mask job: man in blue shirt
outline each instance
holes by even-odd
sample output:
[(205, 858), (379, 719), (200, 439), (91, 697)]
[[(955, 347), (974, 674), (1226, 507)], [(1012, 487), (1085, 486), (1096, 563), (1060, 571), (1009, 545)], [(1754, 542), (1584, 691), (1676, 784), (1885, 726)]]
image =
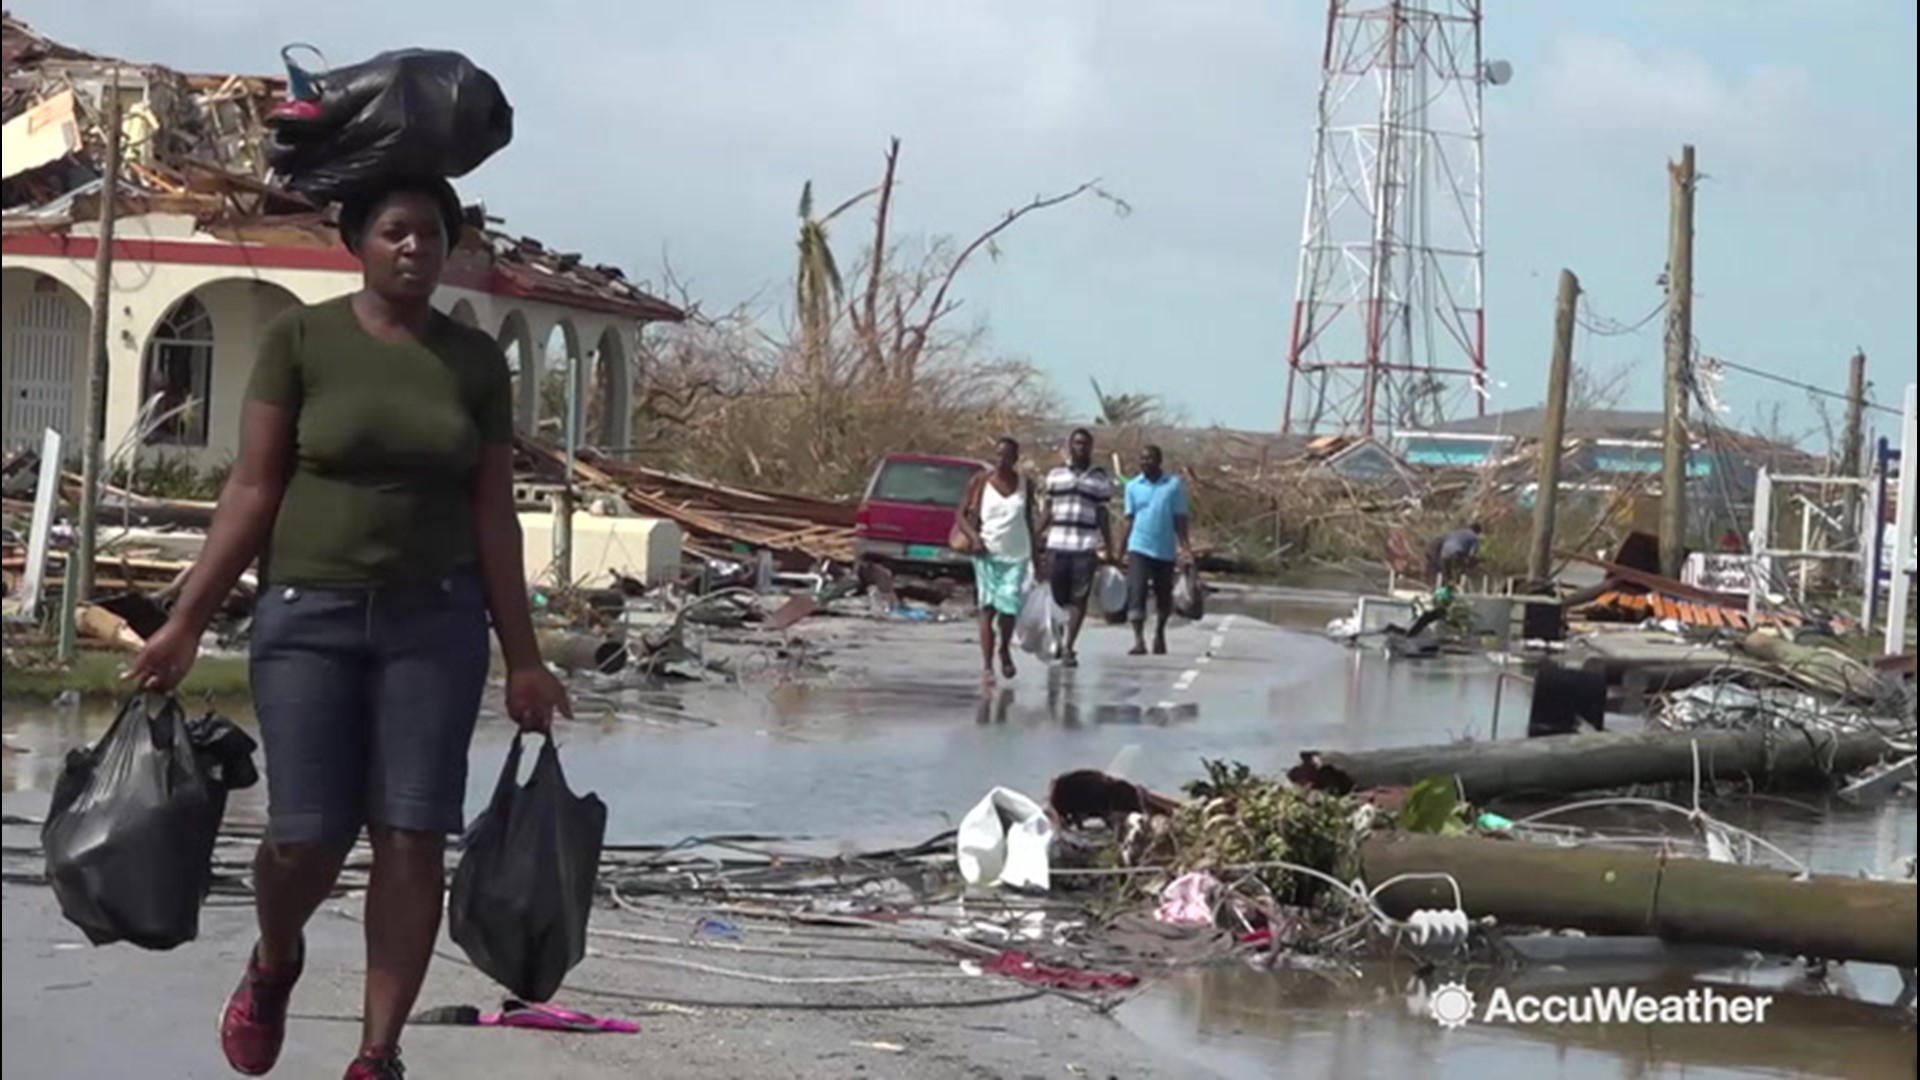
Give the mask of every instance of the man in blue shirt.
[(1125, 487), (1124, 504), (1127, 532), (1129, 615), (1136, 639), (1131, 655), (1145, 655), (1148, 651), (1145, 633), (1148, 594), (1152, 594), (1157, 619), (1152, 651), (1156, 655), (1167, 654), (1166, 629), (1172, 613), (1176, 564), (1191, 559), (1188, 493), (1181, 478), (1165, 473), (1162, 450), (1157, 446), (1147, 446), (1141, 456), (1141, 472)]

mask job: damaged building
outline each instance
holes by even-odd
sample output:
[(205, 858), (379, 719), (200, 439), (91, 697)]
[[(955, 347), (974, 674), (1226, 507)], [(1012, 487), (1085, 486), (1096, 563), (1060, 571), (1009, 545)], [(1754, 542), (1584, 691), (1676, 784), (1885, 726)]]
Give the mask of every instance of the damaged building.
[[(265, 115), (286, 93), (282, 78), (192, 74), (90, 54), (50, 40), (8, 14), (4, 19), (4, 169), (0, 348), (4, 348), (4, 440), (9, 449), (38, 442), (44, 429), (58, 430), (77, 451), (86, 394), (88, 339), (102, 203), (106, 102), (119, 94), (122, 174), (113, 198), (112, 300), (105, 331), (109, 356), (105, 436), (107, 447), (138, 446), (208, 469), (229, 461), (236, 447), (240, 401), (261, 329), (286, 307), (333, 298), (359, 286), (359, 265), (340, 243), (328, 211), (276, 186), (264, 162)], [(681, 321), (684, 312), (628, 281), (621, 272), (507, 233), (479, 207), (472, 207), (435, 303), (452, 317), (495, 334), (514, 369), (519, 423), (530, 434), (562, 427), (568, 376), (576, 379), (579, 429), (586, 443), (614, 449), (629, 445), (643, 330), (649, 323)]]

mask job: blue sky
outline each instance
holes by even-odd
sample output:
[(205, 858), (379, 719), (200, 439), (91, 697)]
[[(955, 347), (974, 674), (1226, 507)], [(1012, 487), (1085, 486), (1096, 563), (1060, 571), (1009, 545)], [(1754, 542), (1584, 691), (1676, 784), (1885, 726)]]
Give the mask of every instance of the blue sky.
[[(518, 110), (516, 143), (462, 185), (517, 229), (654, 278), (664, 256), (711, 308), (785, 293), (799, 185), (811, 177), (826, 200), (875, 183), (888, 136), (904, 138), (901, 224), (920, 231), (970, 234), (1026, 198), (1097, 176), (1135, 208), (1124, 220), (1092, 202), (1032, 218), (963, 279), (968, 314), (989, 319), (997, 347), (1040, 364), (1076, 412), (1091, 408), (1090, 376), (1112, 389), (1160, 394), (1193, 421), (1264, 430), (1278, 426), (1325, 5), (1311, 0), (807, 0), (713, 0), (707, 3), (457, 0), (261, 4), (254, 0), (17, 0), (14, 14), (77, 46), (202, 71), (274, 71), (281, 43), (312, 40), (339, 63), (404, 44), (461, 49), (501, 77)], [(1557, 269), (1577, 270), (1595, 315), (1632, 322), (1656, 305), (1666, 237), (1666, 160), (1693, 141), (1706, 180), (1699, 194), (1696, 331), (1705, 352), (1839, 389), (1853, 347), (1869, 351), (1879, 400), (1894, 404), (1915, 369), (1915, 5), (1887, 0), (1489, 0), (1485, 49), (1517, 72), (1488, 102), (1488, 335), (1497, 407), (1532, 405), (1542, 393)], [(1658, 404), (1658, 328), (1639, 336), (1580, 336), (1577, 358), (1602, 369), (1631, 368), (1630, 406)], [(1779, 400), (1797, 427), (1815, 424), (1805, 396), (1735, 375), (1725, 389), (1738, 421)], [(847, 227), (836, 238), (849, 263), (862, 232)]]

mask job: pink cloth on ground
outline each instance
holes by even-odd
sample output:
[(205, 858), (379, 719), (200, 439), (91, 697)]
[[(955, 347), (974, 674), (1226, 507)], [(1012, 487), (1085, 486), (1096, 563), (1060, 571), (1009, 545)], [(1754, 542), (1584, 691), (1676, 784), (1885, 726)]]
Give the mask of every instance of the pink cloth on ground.
[(1162, 892), (1163, 903), (1156, 911), (1156, 920), (1169, 925), (1191, 928), (1202, 928), (1214, 925), (1215, 917), (1212, 905), (1212, 896), (1218, 885), (1217, 881), (1206, 872), (1186, 874), (1172, 882)]

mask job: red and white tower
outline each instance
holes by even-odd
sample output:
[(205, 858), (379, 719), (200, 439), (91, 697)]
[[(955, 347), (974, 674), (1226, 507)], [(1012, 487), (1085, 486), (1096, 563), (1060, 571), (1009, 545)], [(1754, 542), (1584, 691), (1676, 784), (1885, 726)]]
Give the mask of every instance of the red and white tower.
[(1483, 91), (1511, 79), (1510, 64), (1482, 60), (1482, 0), (1329, 0), (1318, 115), (1288, 356), (1289, 368), (1284, 430), (1375, 435), (1486, 411), (1484, 283)]

